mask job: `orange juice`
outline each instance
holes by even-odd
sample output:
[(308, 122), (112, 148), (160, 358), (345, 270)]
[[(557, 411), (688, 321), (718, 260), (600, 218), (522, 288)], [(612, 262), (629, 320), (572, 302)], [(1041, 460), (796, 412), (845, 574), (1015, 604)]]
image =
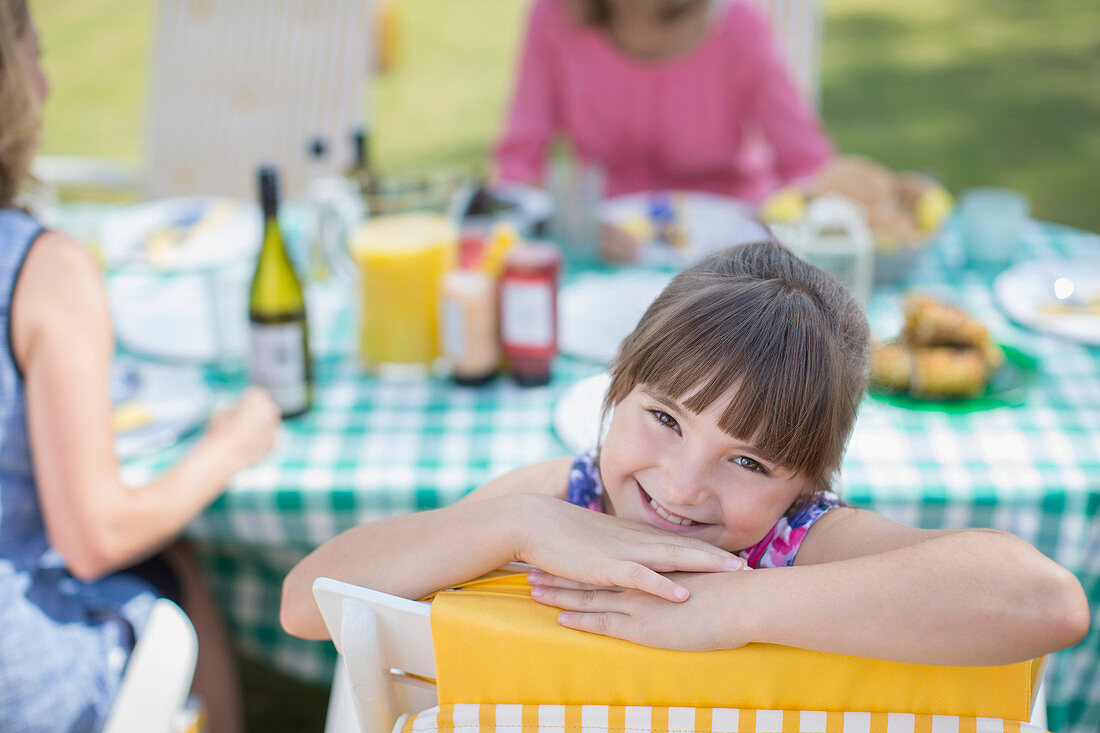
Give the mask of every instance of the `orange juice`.
[(455, 266), (458, 237), (457, 228), (443, 216), (419, 213), (374, 217), (363, 224), (351, 235), (350, 250), (360, 271), (360, 359), (368, 369), (375, 370), (386, 365), (429, 365), (440, 356), (438, 329), (440, 279)]

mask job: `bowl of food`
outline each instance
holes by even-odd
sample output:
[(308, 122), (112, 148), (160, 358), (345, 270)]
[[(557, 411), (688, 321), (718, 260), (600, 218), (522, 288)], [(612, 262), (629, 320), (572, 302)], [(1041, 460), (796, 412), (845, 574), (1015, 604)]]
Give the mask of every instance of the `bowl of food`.
[(859, 155), (844, 155), (832, 159), (807, 185), (782, 189), (764, 202), (760, 210), (760, 218), (766, 222), (796, 223), (804, 218), (806, 206), (811, 199), (827, 195), (841, 195), (859, 206), (873, 235), (875, 248), (874, 279), (876, 283), (893, 283), (904, 279), (923, 250), (938, 232), (953, 209), (954, 202), (946, 188), (932, 176), (914, 171), (894, 172), (874, 159)]

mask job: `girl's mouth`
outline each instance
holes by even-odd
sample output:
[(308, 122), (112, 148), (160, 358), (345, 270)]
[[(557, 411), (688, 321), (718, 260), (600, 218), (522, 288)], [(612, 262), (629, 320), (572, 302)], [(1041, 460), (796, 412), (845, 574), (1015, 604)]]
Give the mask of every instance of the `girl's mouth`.
[(643, 498), (654, 512), (662, 519), (671, 524), (684, 527), (701, 526), (705, 524), (674, 513), (663, 507), (644, 490), (639, 482), (638, 486)]

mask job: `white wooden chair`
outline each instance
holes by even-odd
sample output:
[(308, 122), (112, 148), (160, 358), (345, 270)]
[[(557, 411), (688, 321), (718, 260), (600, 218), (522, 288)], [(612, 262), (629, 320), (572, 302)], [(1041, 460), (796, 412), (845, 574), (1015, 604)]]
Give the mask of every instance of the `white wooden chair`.
[(199, 730), (199, 722), (188, 718), (186, 707), (197, 658), (198, 647), (197, 636), (189, 619), (177, 605), (165, 599), (159, 599), (155, 603), (149, 619), (130, 657), (114, 704), (104, 727), (104, 733), (131, 733), (138, 730), (147, 733), (179, 733)]
[[(140, 172), (129, 171), (114, 162), (62, 157), (38, 159), (33, 170), (46, 183), (114, 189), (134, 186), (142, 199), (195, 194), (225, 195), (251, 199), (255, 196), (254, 172), (260, 162), (274, 163), (281, 169), (283, 190), (289, 198), (299, 196), (309, 178), (341, 171), (352, 161), (351, 133), (364, 119), (364, 96), (368, 82), (373, 0), (231, 0), (158, 0), (154, 14), (144, 136), (145, 160)], [(324, 140), (328, 154), (318, 161), (309, 154), (312, 141)]]
[[(318, 578), (313, 585), (314, 595), (339, 655), (336, 668), (325, 732), (401, 733), (407, 718), (438, 704), (435, 688), (436, 671), (430, 617), (431, 604), (402, 598), (378, 591), (326, 578)], [(1030, 724), (1044, 730), (1046, 725), (1045, 691), (1041, 685), (1035, 695)]]
[(822, 49), (824, 30), (824, 0), (757, 0), (758, 4), (766, 9), (770, 17), (776, 43), (791, 74), (812, 105), (819, 110), (821, 101), (821, 79)]
[(339, 654), (324, 733), (355, 731), (386, 733), (404, 716), (431, 707), (437, 703), (434, 681), (436, 674), (430, 622), (430, 603), (414, 601), (326, 578), (319, 578), (314, 585), (314, 595)]

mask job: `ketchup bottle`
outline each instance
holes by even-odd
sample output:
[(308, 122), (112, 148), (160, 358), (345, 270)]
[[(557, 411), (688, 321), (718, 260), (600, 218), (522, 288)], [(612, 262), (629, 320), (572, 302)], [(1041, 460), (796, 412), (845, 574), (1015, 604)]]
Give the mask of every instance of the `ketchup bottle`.
[(501, 277), (499, 292), (501, 345), (508, 367), (517, 383), (523, 386), (536, 386), (550, 382), (552, 361), (557, 349), (557, 294), (561, 265), (561, 256), (556, 247), (548, 243), (526, 243), (515, 245), (507, 255)]

